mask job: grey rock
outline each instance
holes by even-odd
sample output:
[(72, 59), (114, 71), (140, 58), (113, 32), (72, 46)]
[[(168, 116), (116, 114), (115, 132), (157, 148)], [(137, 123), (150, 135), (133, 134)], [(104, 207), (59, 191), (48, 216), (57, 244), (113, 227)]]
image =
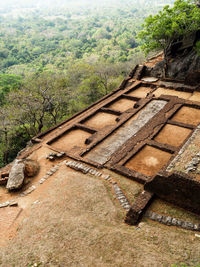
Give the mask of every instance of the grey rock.
[(50, 171), (54, 173), (58, 170), (55, 168), (51, 168)]
[(156, 221), (161, 222), (163, 217), (162, 215), (158, 214), (156, 214), (155, 219), (156, 217)]
[(156, 221), (156, 216), (157, 214), (153, 212), (152, 212), (149, 217), (151, 219), (155, 221)]
[(176, 224), (177, 226), (181, 226), (183, 222), (184, 221), (182, 221), (178, 219), (177, 218)]
[(46, 175), (50, 176), (54, 173), (52, 171), (48, 171), (46, 174)]
[(116, 197), (120, 200), (121, 199), (125, 199), (127, 198), (123, 195), (119, 196)]
[(189, 167), (189, 169), (188, 167), (186, 171), (188, 172), (192, 172), (196, 170), (196, 167)]
[(9, 206), (10, 202), (8, 201), (0, 204), (0, 208), (3, 208)]
[(128, 204), (123, 207), (127, 210), (128, 210), (132, 207)]
[(182, 224), (182, 228), (188, 229), (189, 230), (193, 230), (194, 226), (194, 224), (190, 222), (183, 222)]
[(123, 191), (119, 191), (115, 192), (118, 198), (119, 196), (123, 196), (125, 195), (121, 192)]
[(163, 216), (162, 220), (161, 221), (162, 223), (167, 225), (171, 225), (172, 219), (170, 216)]
[(106, 180), (111, 177), (108, 175), (103, 174), (102, 177), (102, 178)]
[(178, 220), (175, 218), (173, 218), (172, 221), (172, 225), (177, 226), (178, 224)]
[(196, 231), (200, 231), (200, 225), (198, 224), (194, 224), (193, 230), (194, 229)]
[(25, 195), (27, 195), (34, 191), (36, 188), (36, 186), (31, 186), (31, 187), (27, 189), (27, 190), (22, 193)]
[(192, 164), (195, 166), (197, 166), (199, 164), (200, 160), (199, 158), (193, 158), (192, 160)]
[(56, 157), (60, 158), (64, 156), (62, 155), (64, 154), (58, 153), (57, 152)]
[(40, 178), (39, 184), (43, 184), (44, 183), (46, 179), (42, 178), (41, 180)]
[(151, 217), (153, 213), (152, 211), (146, 211), (144, 215), (149, 218), (151, 218)]
[(15, 190), (21, 188), (23, 184), (24, 178), (24, 174), (25, 164), (20, 160), (16, 160), (13, 165), (9, 174), (9, 176), (6, 188), (9, 190)]

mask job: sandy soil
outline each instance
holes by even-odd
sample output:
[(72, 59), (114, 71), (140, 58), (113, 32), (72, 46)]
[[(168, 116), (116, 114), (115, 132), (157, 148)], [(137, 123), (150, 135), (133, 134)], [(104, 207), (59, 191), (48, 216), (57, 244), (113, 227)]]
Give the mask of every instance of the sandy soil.
[(127, 110), (131, 108), (133, 108), (134, 104), (137, 102), (135, 101), (133, 101), (128, 99), (123, 98), (121, 99), (120, 99), (116, 101), (108, 107), (110, 108), (121, 112), (125, 112)]
[(184, 106), (170, 119), (179, 122), (185, 123), (187, 124), (198, 125), (200, 122), (200, 109), (197, 109)]
[(191, 132), (191, 130), (186, 128), (181, 127), (174, 125), (167, 124), (155, 138), (156, 141), (162, 143), (170, 145), (177, 147), (180, 146), (189, 135)]
[(144, 174), (148, 176), (151, 176), (156, 174), (169, 160), (171, 156), (172, 155), (168, 153), (150, 146), (146, 145), (142, 150), (137, 153), (134, 157), (127, 162), (125, 166), (128, 168)]
[(39, 192), (35, 192), (28, 197), (27, 205), (22, 214), (19, 226), (17, 228), (17, 235), (0, 250), (0, 264), (4, 267), (13, 266), (20, 267), (38, 265), (43, 267), (58, 266), (97, 266), (108, 267), (124, 266), (131, 267), (135, 266), (139, 267), (162, 266), (166, 267), (183, 262), (189, 266), (193, 266), (199, 264), (199, 252), (200, 254), (199, 238), (195, 236), (194, 232), (184, 230), (165, 226), (150, 221), (146, 219), (137, 227), (131, 227), (122, 223), (123, 213), (113, 198), (110, 190), (101, 180), (72, 171), (63, 166), (60, 171), (48, 180), (48, 186), (42, 185)]
[(200, 92), (194, 92), (190, 98), (188, 99), (192, 101), (196, 101), (200, 102)]
[(159, 62), (163, 60), (164, 58), (163, 54), (161, 55), (160, 55), (152, 59), (145, 63), (145, 65), (149, 67), (153, 67)]
[(95, 129), (100, 129), (109, 125), (116, 124), (115, 118), (116, 120), (117, 116), (115, 115), (104, 112), (99, 112), (93, 116), (86, 121), (85, 120), (84, 125), (91, 127)]
[(145, 98), (148, 93), (151, 92), (151, 88), (147, 87), (139, 87), (138, 89), (131, 91), (126, 95), (128, 95), (140, 98)]
[(62, 151), (69, 151), (75, 146), (83, 148), (86, 147), (85, 142), (86, 139), (91, 136), (91, 134), (83, 130), (79, 129), (74, 129), (76, 130), (72, 130), (61, 137), (57, 140), (51, 144), (52, 147)]
[(162, 95), (169, 95), (176, 96), (180, 98), (187, 99), (189, 99), (192, 95), (191, 93), (178, 91), (174, 90), (167, 89), (165, 88), (161, 88), (161, 87), (157, 89), (152, 93), (156, 96), (154, 97), (158, 97)]

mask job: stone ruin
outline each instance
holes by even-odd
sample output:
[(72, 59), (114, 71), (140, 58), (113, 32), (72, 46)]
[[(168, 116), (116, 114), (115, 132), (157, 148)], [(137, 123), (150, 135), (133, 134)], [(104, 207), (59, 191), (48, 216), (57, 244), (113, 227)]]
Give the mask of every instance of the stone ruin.
[[(32, 139), (34, 145), (28, 150), (22, 151), (18, 157), (19, 160), (28, 158), (34, 151), (43, 146), (56, 152), (48, 156), (48, 160), (53, 160), (60, 157), (65, 157), (99, 170), (107, 168), (143, 185), (144, 189), (134, 204), (130, 204), (125, 220), (129, 224), (137, 224), (155, 195), (176, 205), (200, 215), (200, 106), (200, 85), (199, 76), (189, 85), (186, 79), (177, 79), (173, 77), (163, 78), (158, 75), (159, 66), (162, 66), (163, 57), (162, 54), (153, 58), (143, 65), (138, 65), (122, 83), (120, 87), (90, 106), (54, 127), (40, 134)], [(159, 221), (164, 220), (168, 223), (169, 219), (150, 214)], [(2, 170), (2, 178), (0, 182), (5, 180), (5, 170)], [(90, 168), (85, 168), (88, 172)], [(174, 221), (175, 225), (179, 223)]]

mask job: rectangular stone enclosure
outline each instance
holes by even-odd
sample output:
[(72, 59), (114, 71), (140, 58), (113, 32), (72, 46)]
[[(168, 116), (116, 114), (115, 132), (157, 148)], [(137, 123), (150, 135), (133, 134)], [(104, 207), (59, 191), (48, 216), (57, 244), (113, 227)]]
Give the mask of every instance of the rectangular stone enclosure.
[(171, 154), (167, 152), (161, 150), (148, 145), (146, 145), (128, 161), (125, 165), (125, 167), (148, 176), (152, 176), (156, 174), (170, 159), (171, 158)]

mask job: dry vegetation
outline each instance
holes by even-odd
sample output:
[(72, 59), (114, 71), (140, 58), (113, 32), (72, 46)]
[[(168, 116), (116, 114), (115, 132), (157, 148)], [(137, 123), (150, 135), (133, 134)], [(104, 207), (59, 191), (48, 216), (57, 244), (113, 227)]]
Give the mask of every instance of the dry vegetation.
[[(199, 247), (200, 238), (196, 237), (194, 232), (182, 230), (172, 227), (166, 227), (152, 222), (145, 219), (139, 227), (130, 227), (121, 222), (124, 214), (119, 206), (113, 199), (110, 189), (99, 179), (84, 175), (74, 171), (68, 170), (63, 165), (57, 174), (51, 178), (44, 194), (37, 194), (37, 200), (32, 194), (32, 204), (27, 205), (24, 211), (24, 218), (19, 227), (15, 238), (7, 243), (7, 246), (1, 248), (0, 255), (1, 266), (31, 266), (36, 263), (40, 266), (132, 266), (169, 266), (183, 262), (193, 266), (199, 262), (200, 245)], [(28, 209), (30, 215), (26, 215)]]

